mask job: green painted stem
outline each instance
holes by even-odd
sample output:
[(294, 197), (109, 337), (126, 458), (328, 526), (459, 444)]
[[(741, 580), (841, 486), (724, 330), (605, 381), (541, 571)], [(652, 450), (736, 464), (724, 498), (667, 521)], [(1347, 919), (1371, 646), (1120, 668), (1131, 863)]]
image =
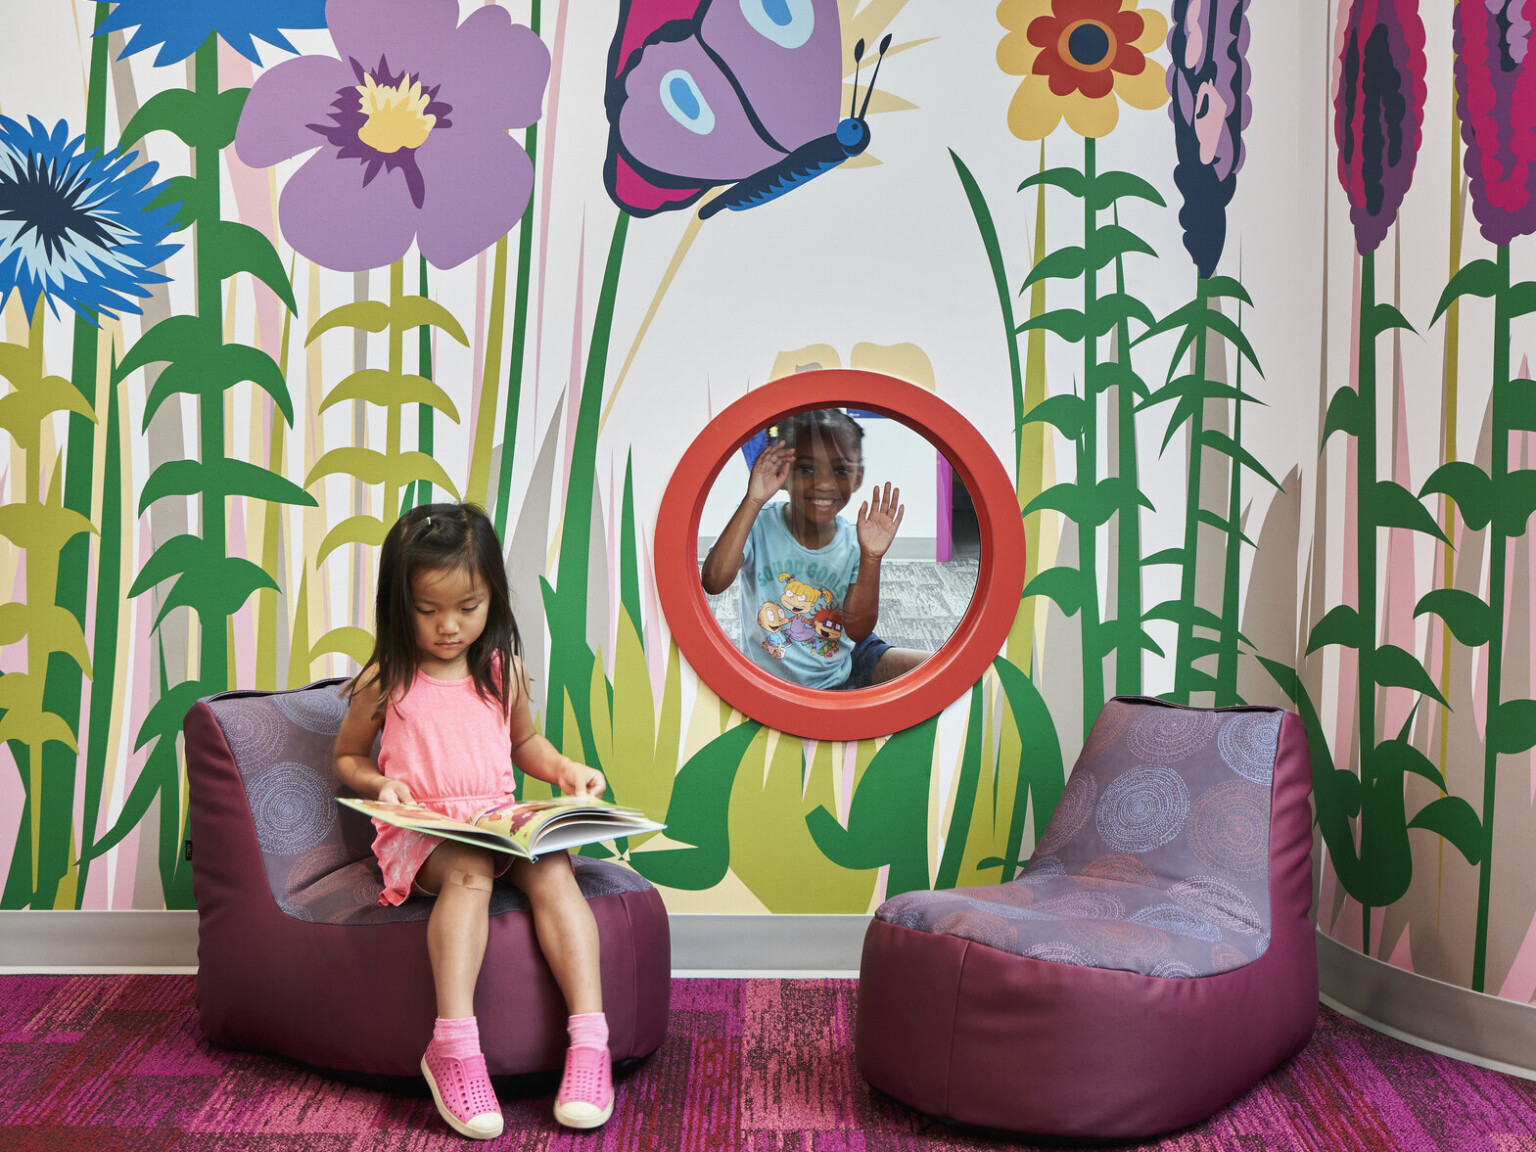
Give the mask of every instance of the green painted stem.
[[(43, 746), (43, 778), (60, 786), (49, 786), (44, 799), (44, 840), (41, 846), (38, 900), (33, 907), (54, 907), (57, 888), (70, 866), (73, 787), (79, 772), (79, 753), (56, 741)], [(89, 519), (94, 478), (95, 424), (80, 413), (69, 414), (63, 498), (64, 506)], [(78, 664), (64, 652), (49, 654), (42, 708), (62, 718), (78, 739), (84, 676)], [(90, 549), (89, 536), (82, 534), (68, 541), (60, 553), (55, 603), (69, 611), (84, 628)], [(87, 151), (104, 149), (108, 51), (107, 37), (97, 36), (92, 39), (83, 148)], [(79, 315), (74, 321), (70, 382), (94, 408), (96, 401), (97, 342), (101, 329)], [(87, 756), (85, 764), (83, 826), (78, 830), (82, 849), (87, 847), (96, 827), (104, 778), (104, 761)], [(91, 692), (112, 691), (113, 669), (92, 668), (97, 677)], [(83, 863), (74, 890), (74, 907), (80, 908), (89, 869)], [(104, 20), (111, 7), (106, 3), (95, 4), (96, 27)], [(103, 551), (101, 556), (111, 562), (117, 554)], [(104, 608), (98, 592), (98, 616)], [(115, 620), (116, 601), (109, 607)]]
[[(1506, 573), (1508, 536), (1501, 526), (1501, 517), (1495, 514), (1488, 528), (1490, 536), (1489, 603), (1494, 619), (1488, 644), (1487, 721), (1484, 727), (1485, 737), (1482, 824), (1483, 855), (1479, 865), (1478, 906), (1471, 987), (1477, 993), (1485, 990), (1492, 869), (1491, 865), (1498, 757), (1495, 720), (1501, 703), (1505, 617)], [(1498, 289), (1495, 297), (1491, 471), (1491, 488), (1496, 497), (1506, 489), (1508, 480), (1510, 418), (1505, 398), (1510, 378), (1511, 321), (1510, 254), (1508, 245), (1502, 245), (1497, 253)]]
[[(1194, 405), (1189, 421), (1188, 440), (1188, 468), (1180, 600), (1186, 611), (1178, 624), (1173, 701), (1187, 705), (1191, 702), (1195, 658), (1193, 654), (1193, 622), (1190, 613), (1196, 602), (1200, 500), (1202, 479), (1204, 413), (1203, 400)], [(1198, 387), (1203, 389), (1206, 378), (1209, 334), (1202, 315), (1198, 321), (1202, 326), (1194, 342), (1193, 373)], [(1197, 311), (1208, 307), (1208, 279), (1197, 274), (1196, 297)]]
[[(205, 143), (194, 148), (194, 178), (197, 182), (201, 213), (197, 224), (196, 269), (197, 316), (214, 345), (223, 342), (223, 330), (220, 270), (209, 245), (203, 242), (203, 221), (215, 222), (221, 217), (219, 148)], [(200, 619), (200, 657), (198, 675), (208, 693), (228, 688), (228, 643), (226, 619)], [(224, 400), (221, 394), (200, 398), (199, 456), (206, 468), (225, 456)], [(194, 55), (194, 86), (200, 102), (213, 102), (219, 90), (218, 37), (212, 33)], [(202, 537), (215, 555), (227, 553), (226, 509), (223, 494), (204, 494), (200, 500)], [(179, 840), (171, 846), (174, 859), (179, 859)], [(162, 797), (162, 804), (170, 804), (176, 799), (168, 794)]]
[[(1357, 541), (1357, 592), (1356, 605), (1359, 621), (1359, 638), (1357, 686), (1359, 763), (1362, 795), (1367, 797), (1372, 789), (1375, 741), (1375, 667), (1377, 527), (1374, 517), (1374, 501), (1368, 498), (1376, 482), (1377, 462), (1376, 421), (1376, 373), (1375, 264), (1373, 251), (1361, 256), (1358, 366), (1357, 387), (1361, 416), (1357, 447), (1356, 494)], [(1362, 900), (1362, 953), (1370, 955), (1371, 905)], [(1361, 858), (1367, 858), (1366, 830), (1362, 829)]]
[(585, 641), (589, 571), (590, 535), (597, 440), (613, 315), (629, 217), (620, 211), (614, 226), (586, 362), (570, 468), (558, 565), (555, 610), (551, 612), (550, 631), (558, 640), (552, 645), (545, 722), (546, 735), (559, 748), (563, 742), (564, 694), (569, 692), (584, 746), (590, 755), (593, 748), (589, 702), (590, 649)]
[[(1081, 634), (1083, 714), (1082, 728), (1085, 739), (1104, 704), (1103, 650), (1100, 624), (1097, 574), (1097, 529), (1091, 522), (1079, 524), (1080, 630)], [(1087, 323), (1083, 341), (1083, 393), (1085, 402), (1083, 432), (1076, 449), (1076, 481), (1086, 508), (1097, 481), (1097, 446), (1096, 339), (1093, 335), (1096, 304), (1096, 272), (1090, 264), (1083, 273), (1083, 314)], [(1084, 249), (1090, 251), (1097, 226), (1092, 190), (1096, 177), (1096, 141), (1090, 137), (1084, 139)]]
[[(1142, 693), (1142, 652), (1140, 636), (1143, 625), (1141, 542), (1139, 520), (1140, 494), (1134, 414), (1137, 398), (1129, 383), (1133, 373), (1130, 348), (1129, 318), (1123, 314), (1117, 326), (1117, 357), (1122, 370), (1117, 390), (1117, 475), (1124, 485), (1124, 495), (1116, 515), (1118, 561), (1116, 615), (1120, 641), (1116, 653), (1115, 690), (1117, 694), (1138, 695)], [(1117, 292), (1123, 296), (1126, 292), (1123, 255), (1115, 258)]]
[[(1221, 622), (1217, 660), (1215, 704), (1219, 706), (1240, 703), (1237, 688), (1240, 620), (1239, 609), (1239, 586), (1242, 538), (1240, 526), (1242, 465), (1234, 456), (1230, 462), (1230, 474)], [(1243, 356), (1237, 358), (1236, 387), (1239, 394), (1232, 402), (1233, 415), (1232, 438), (1234, 444), (1242, 445), (1242, 384)], [(1242, 305), (1238, 304), (1238, 323), (1240, 328)]]
[[(381, 519), (388, 528), (400, 516), (400, 503), (399, 460), (401, 452), (403, 405), (397, 402), (387, 405), (385, 455), (386, 459), (381, 512)], [(403, 258), (394, 262), (390, 268), (390, 316), (388, 351), (388, 372), (397, 380), (404, 371), (404, 332), (397, 319), (403, 311), (404, 287)]]
[[(514, 298), (514, 314), (501, 454), (494, 505), (494, 522), (499, 536), (504, 540), (507, 532), (512, 470), (514, 460), (524, 363), (531, 271), (533, 204), (532, 191), (519, 224), (519, 237), (517, 279)], [(533, 167), (537, 171), (538, 124), (534, 122), (525, 132), (524, 149)], [(528, 28), (539, 34), (541, 21), (541, 0), (533, 0)]]

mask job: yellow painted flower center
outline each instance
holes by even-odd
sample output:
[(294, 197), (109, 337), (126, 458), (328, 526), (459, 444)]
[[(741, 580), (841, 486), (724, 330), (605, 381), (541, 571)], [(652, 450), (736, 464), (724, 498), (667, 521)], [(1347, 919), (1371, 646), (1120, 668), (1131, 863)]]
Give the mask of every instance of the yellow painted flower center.
[(398, 85), (379, 85), (371, 74), (364, 74), (364, 83), (356, 88), (361, 98), (361, 112), (367, 117), (358, 134), (361, 141), (381, 153), (393, 153), (402, 148), (418, 148), (425, 142), (436, 123), (437, 117), (426, 112), (430, 99), (423, 91), (419, 79), (412, 84), (410, 75), (404, 75)]

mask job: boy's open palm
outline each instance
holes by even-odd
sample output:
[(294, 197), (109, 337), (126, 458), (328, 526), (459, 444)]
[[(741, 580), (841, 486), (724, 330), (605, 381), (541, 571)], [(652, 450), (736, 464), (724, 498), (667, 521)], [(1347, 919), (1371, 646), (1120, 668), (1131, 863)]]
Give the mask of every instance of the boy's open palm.
[(758, 503), (764, 503), (785, 486), (794, 458), (794, 451), (783, 443), (779, 442), (768, 446), (759, 453), (753, 463), (749, 478), (748, 497)]
[(894, 540), (904, 513), (904, 507), (900, 502), (899, 488), (894, 489), (888, 481), (883, 487), (876, 485), (871, 500), (861, 503), (856, 524), (857, 540), (862, 553), (875, 557), (883, 556)]

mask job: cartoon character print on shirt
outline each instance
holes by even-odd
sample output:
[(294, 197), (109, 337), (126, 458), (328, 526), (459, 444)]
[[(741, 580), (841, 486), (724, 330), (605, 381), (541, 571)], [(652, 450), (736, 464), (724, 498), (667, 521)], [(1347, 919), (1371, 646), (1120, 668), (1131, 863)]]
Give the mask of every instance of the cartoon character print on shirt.
[(830, 659), (838, 655), (844, 628), (840, 612), (833, 608), (828, 607), (818, 611), (812, 621), (812, 626), (821, 643), (816, 650), (819, 656)]
[(816, 643), (817, 634), (811, 622), (823, 599), (830, 605), (834, 599), (828, 589), (802, 582), (789, 573), (781, 573), (777, 579), (786, 585), (779, 602), (791, 617), (786, 633), (791, 641)]
[(777, 635), (790, 623), (790, 617), (778, 602), (768, 602), (763, 604), (757, 614), (757, 624), (768, 634), (762, 642), (763, 649), (774, 659), (782, 659), (787, 646), (785, 640)]

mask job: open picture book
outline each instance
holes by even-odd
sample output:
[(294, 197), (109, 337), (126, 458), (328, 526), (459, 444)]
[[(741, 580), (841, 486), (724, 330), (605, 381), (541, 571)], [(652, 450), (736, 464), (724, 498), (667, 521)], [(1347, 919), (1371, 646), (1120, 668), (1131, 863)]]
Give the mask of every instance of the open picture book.
[(383, 822), (533, 860), (541, 854), (663, 829), (664, 825), (649, 819), (642, 812), (593, 797), (561, 796), (549, 799), (522, 801), (509, 799), (482, 810), (469, 822), (458, 820), (418, 803), (386, 803), (338, 796), (337, 802)]

